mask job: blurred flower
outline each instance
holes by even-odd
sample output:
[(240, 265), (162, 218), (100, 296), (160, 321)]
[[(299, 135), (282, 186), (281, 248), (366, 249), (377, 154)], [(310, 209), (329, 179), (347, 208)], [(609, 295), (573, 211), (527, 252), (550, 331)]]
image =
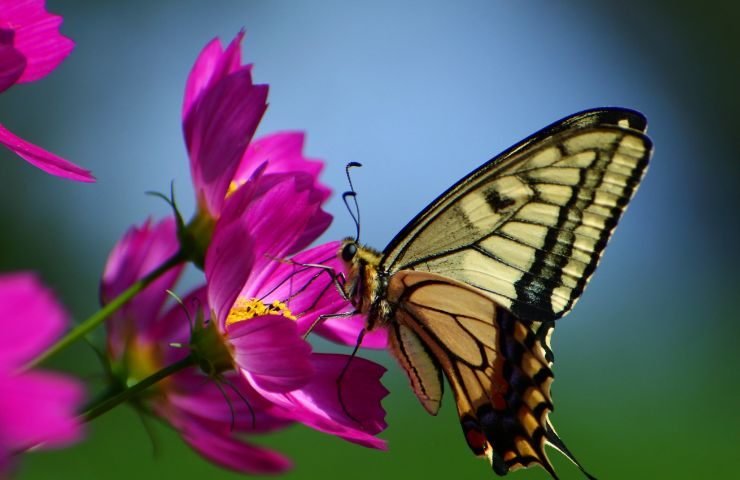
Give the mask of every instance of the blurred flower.
[(67, 314), (48, 289), (44, 287), (34, 275), (28, 272), (0, 275), (0, 320), (3, 332), (0, 336), (0, 478), (8, 467), (12, 455), (33, 448), (50, 448), (64, 446), (79, 439), (82, 433), (76, 411), (83, 398), (83, 390), (79, 383), (59, 374), (36, 370), (29, 370), (23, 367), (49, 346), (61, 335), (68, 322)]
[[(58, 33), (63, 17), (46, 13), (43, 0), (0, 0), (0, 93), (16, 84), (37, 81), (52, 72), (69, 54), (74, 46), (74, 42)], [(82, 182), (94, 182), (94, 178), (89, 172), (41, 148), (21, 139), (0, 125), (0, 142), (33, 165), (50, 174)]]
[[(305, 158), (302, 154), (304, 135), (299, 132), (286, 132), (273, 134), (251, 142), (266, 107), (268, 85), (252, 84), (251, 65), (241, 65), (240, 45), (243, 35), (241, 31), (224, 51), (219, 39), (214, 39), (203, 50), (193, 66), (186, 85), (182, 112), (184, 136), (189, 154), (191, 173), (197, 198), (198, 210), (189, 227), (191, 235), (195, 237), (194, 243), (203, 251), (210, 240), (216, 219), (220, 217), (226, 198), (242, 185), (260, 168), (266, 174), (302, 172), (313, 185), (314, 191), (324, 201), (329, 197), (330, 190), (318, 182), (318, 176), (323, 166), (322, 162)], [(312, 226), (316, 231), (321, 232), (330, 224), (331, 217), (322, 211)], [(307, 230), (303, 235), (315, 238), (317, 233)]]
[[(278, 473), (290, 468), (290, 462), (278, 453), (249, 444), (240, 434), (263, 433), (285, 427), (289, 422), (270, 415), (266, 411), (273, 406), (255, 392), (235, 371), (223, 373), (224, 386), (211, 381), (194, 367), (179, 372), (163, 380), (148, 390), (138, 404), (167, 420), (193, 449), (213, 462), (230, 469), (251, 474)], [(171, 348), (172, 343), (188, 345), (192, 339), (188, 317), (195, 318), (200, 308), (206, 306), (205, 289), (200, 288), (186, 297), (181, 305), (166, 309), (167, 289), (173, 289), (181, 272), (180, 268), (170, 272), (149, 286), (107, 322), (108, 336), (108, 352), (122, 388), (182, 359), (190, 353), (186, 348)], [(174, 219), (169, 218), (155, 225), (149, 221), (128, 231), (111, 252), (102, 278), (101, 295), (104, 303), (116, 296), (169, 258), (178, 248)]]

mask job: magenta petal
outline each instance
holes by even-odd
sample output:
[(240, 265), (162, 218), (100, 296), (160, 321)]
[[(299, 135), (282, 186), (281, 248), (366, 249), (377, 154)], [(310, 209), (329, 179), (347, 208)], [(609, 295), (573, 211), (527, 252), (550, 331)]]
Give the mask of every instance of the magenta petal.
[(343, 438), (348, 441), (372, 448), (385, 449), (385, 441), (374, 436), (386, 428), (385, 414), (380, 401), (389, 393), (379, 381), (386, 368), (358, 356), (354, 358), (341, 383), (342, 404), (339, 400), (337, 381), (349, 358), (345, 355), (331, 354), (313, 354), (311, 359), (317, 373), (309, 384), (297, 390), (284, 394), (261, 392), (267, 398), (283, 408), (291, 418), (317, 430)]
[(182, 114), (183, 122), (193, 104), (199, 97), (202, 92), (209, 84), (217, 64), (223, 51), (220, 39), (215, 38), (205, 46), (201, 52), (192, 68), (187, 80), (183, 103)]
[(239, 69), (240, 65), (240, 46), (244, 33), (240, 31), (224, 53), (220, 39), (214, 38), (200, 53), (188, 77), (183, 104), (182, 116), (184, 120), (191, 108), (205, 90), (227, 75)]
[[(101, 285), (101, 300), (105, 305), (136, 282), (159, 267), (173, 256), (179, 248), (174, 217), (170, 217), (155, 225), (149, 220), (139, 227), (132, 227), (114, 247), (110, 254), (104, 270)], [(145, 338), (152, 328), (164, 304), (168, 298), (166, 291), (171, 290), (185, 266), (181, 264), (171, 269), (156, 280), (122, 308), (107, 322), (109, 346), (112, 348), (114, 357), (119, 357), (127, 341), (126, 335), (134, 331)], [(183, 319), (183, 323), (187, 326), (187, 320)]]
[(305, 136), (303, 132), (280, 132), (262, 137), (250, 143), (235, 174), (234, 180), (240, 183), (249, 179), (257, 168), (267, 161), (266, 174), (279, 173), (302, 172), (309, 174), (315, 184), (315, 188), (321, 192), (322, 200), (327, 200), (332, 190), (318, 182), (318, 177), (324, 166), (322, 161), (305, 158), (302, 152), (305, 141)]
[(227, 339), (234, 349), (234, 360), (250, 382), (258, 388), (274, 392), (288, 392), (304, 385), (311, 380), (314, 372), (310, 359), (312, 346), (298, 335), (295, 322), (282, 316), (266, 315), (232, 324), (226, 327)]
[(83, 398), (83, 390), (79, 384), (60, 375), (38, 372), (28, 372), (8, 377), (0, 373), (0, 423), (2, 430), (0, 437), (0, 447), (4, 446), (16, 451), (36, 446), (47, 447), (54, 447), (66, 445), (81, 438), (82, 430), (76, 412)]
[(334, 258), (339, 247), (339, 242), (331, 242), (305, 251), (285, 262), (275, 262), (274, 267), (264, 279), (256, 284), (254, 289), (250, 289), (247, 295), (251, 297), (264, 298), (268, 303), (276, 300), (284, 302), (288, 305), (293, 315), (298, 317), (299, 331), (303, 334), (319, 315), (354, 311), (354, 307), (342, 298), (336, 285), (332, 280), (330, 273), (315, 267), (305, 267), (298, 264), (308, 264), (325, 265)]
[(234, 437), (228, 424), (207, 422), (191, 417), (184, 417), (176, 421), (170, 420), (179, 431), (186, 442), (203, 457), (223, 467), (239, 472), (256, 475), (281, 473), (290, 469), (292, 465), (288, 459), (276, 452), (249, 444)]
[(248, 205), (249, 201), (248, 197), (251, 192), (242, 188), (233, 195), (224, 212), (223, 216), (217, 222), (212, 239), (207, 251), (205, 261), (205, 273), (207, 281), (208, 295), (208, 304), (215, 313), (213, 320), (218, 322), (219, 329), (223, 330), (225, 320), (237, 297), (245, 284), (254, 264), (254, 242), (249, 233), (248, 228), (242, 220), (243, 209), (242, 205)]
[(0, 4), (0, 27), (14, 31), (13, 45), (27, 58), (27, 66), (18, 83), (35, 81), (47, 75), (57, 67), (69, 54), (74, 46), (74, 42), (59, 33), (59, 27), (62, 23), (63, 17), (47, 13), (44, 8), (44, 2), (40, 0), (3, 0)]
[[(357, 342), (359, 331), (365, 327), (366, 323), (366, 315), (359, 314), (346, 318), (338, 318), (328, 319), (322, 322), (315, 328), (314, 332), (331, 341), (346, 345), (355, 346)], [(383, 349), (387, 348), (387, 330), (384, 328), (378, 328), (365, 334), (361, 344), (361, 348), (379, 349)]]
[[(292, 422), (283, 418), (278, 418), (268, 414), (273, 405), (256, 392), (243, 377), (235, 372), (231, 375), (227, 374), (220, 390), (215, 380), (209, 380), (201, 374), (193, 369), (184, 371), (173, 377), (175, 385), (172, 392), (167, 397), (168, 403), (174, 407), (192, 417), (198, 417), (211, 422), (219, 422), (230, 427), (233, 425), (235, 431), (251, 433), (263, 433), (275, 431), (284, 428)], [(228, 401), (224, 398), (224, 394), (228, 396)]]
[(16, 49), (9, 45), (0, 45), (0, 93), (6, 90), (17, 82), (26, 67), (26, 58)]
[(94, 182), (95, 179), (88, 170), (83, 169), (68, 161), (45, 150), (18, 137), (5, 128), (4, 126), (0, 125), (0, 143), (13, 151), (22, 158), (38, 168), (50, 174), (60, 177), (82, 182)]
[(297, 402), (311, 410), (322, 413), (332, 420), (352, 428), (359, 428), (363, 431), (372, 434), (376, 434), (386, 429), (385, 414), (380, 401), (389, 393), (379, 381), (386, 370), (383, 366), (357, 356), (352, 360), (342, 380), (341, 390), (344, 407), (339, 403), (336, 381), (349, 360), (348, 355), (330, 354), (313, 354), (312, 361), (317, 373), (316, 378), (308, 385), (292, 395)]
[(240, 160), (258, 125), (266, 108), (266, 100), (268, 89), (267, 85), (253, 85), (249, 70), (243, 69), (230, 74), (212, 86), (192, 105), (183, 125), (191, 163), (191, 172), (198, 200), (205, 203), (205, 207), (212, 216), (218, 217), (228, 189)]
[(30, 273), (15, 273), (0, 275), (0, 323), (2, 330), (0, 337), (0, 366), (10, 368), (19, 367), (31, 360), (52, 344), (68, 324), (68, 316), (61, 304), (57, 301), (52, 292), (42, 285), (35, 275)]
[(299, 173), (294, 174), (281, 174), (265, 175), (242, 186), (227, 202), (229, 208), (233, 197), (245, 190), (254, 191), (249, 203), (239, 207), (244, 212), (239, 221), (244, 223), (254, 241), (255, 255), (255, 262), (243, 296), (254, 297), (250, 292), (261, 289), (263, 282), (280, 263), (278, 259), (284, 258), (305, 246), (305, 233), (315, 222), (319, 212), (324, 213), (321, 209), (321, 200), (312, 188), (307, 175)]

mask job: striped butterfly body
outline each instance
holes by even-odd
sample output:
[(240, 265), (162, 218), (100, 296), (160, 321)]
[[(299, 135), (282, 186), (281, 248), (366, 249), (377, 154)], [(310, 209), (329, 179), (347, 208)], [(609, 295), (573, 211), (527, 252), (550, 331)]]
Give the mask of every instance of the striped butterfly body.
[(538, 464), (557, 477), (544, 449), (546, 443), (561, 451), (590, 478), (556, 434), (547, 416), (554, 409), (550, 392), (553, 357), (549, 342), (556, 320), (572, 309), (597, 265), (607, 241), (644, 174), (653, 145), (645, 135), (647, 121), (640, 113), (616, 107), (584, 111), (552, 124), (479, 167), (440, 196), (411, 221), (381, 253), (362, 246), (354, 239), (345, 239), (339, 253), (348, 273), (343, 289), (358, 311), (367, 315), (366, 329), (388, 328), (389, 348), (406, 372), (414, 392), (427, 411), (434, 416), (441, 406), (444, 373), (454, 394), (465, 439), (475, 455), (486, 456), (497, 474)]

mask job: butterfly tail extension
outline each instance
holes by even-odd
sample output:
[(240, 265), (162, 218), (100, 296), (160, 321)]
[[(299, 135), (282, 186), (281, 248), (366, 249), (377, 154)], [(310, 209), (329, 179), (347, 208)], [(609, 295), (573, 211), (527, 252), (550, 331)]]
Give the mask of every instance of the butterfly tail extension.
[(557, 434), (551, 424), (548, 422), (545, 436), (546, 436), (548, 443), (558, 450), (580, 469), (581, 472), (590, 480), (596, 480), (596, 477), (587, 472), (565, 445), (564, 443)]

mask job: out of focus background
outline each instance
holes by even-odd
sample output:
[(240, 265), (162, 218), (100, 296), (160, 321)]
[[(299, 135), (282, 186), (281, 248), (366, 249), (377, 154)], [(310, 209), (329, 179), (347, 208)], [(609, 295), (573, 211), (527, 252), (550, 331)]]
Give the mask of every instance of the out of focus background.
[[(49, 0), (48, 10), (64, 16), (63, 33), (77, 41), (77, 48), (56, 72), (40, 82), (15, 87), (0, 96), (0, 121), (12, 131), (93, 171), (99, 183), (87, 186), (47, 176), (5, 150), (0, 151), (0, 270), (36, 269), (80, 321), (97, 308), (98, 279), (110, 247), (131, 224), (170, 213), (163, 201), (144, 195), (149, 190), (167, 191), (173, 179), (181, 207), (188, 216), (194, 207), (179, 114), (186, 77), (200, 49), (216, 35), (226, 43), (243, 27), (248, 32), (242, 49), (258, 83), (270, 83), (270, 105), (258, 132), (298, 129), (308, 132), (307, 154), (327, 161), (323, 179), (338, 193), (346, 188), (343, 167), (350, 160), (365, 164), (353, 174), (362, 212), (364, 242), (381, 249), (406, 222), (444, 189), (484, 161), (548, 123), (585, 108), (608, 105), (632, 107), (646, 114), (656, 149), (648, 174), (611, 242), (598, 271), (574, 312), (560, 322), (553, 340), (556, 355), (553, 424), (586, 468), (600, 478), (659, 479), (738, 478), (734, 461), (740, 447), (738, 269), (740, 177), (739, 139), (740, 7), (732, 2), (651, 1), (546, 3), (480, 0), (459, 2), (227, 1), (92, 2)], [(388, 452), (370, 451), (298, 426), (258, 440), (290, 455), (297, 465), (288, 478), (492, 478), (487, 462), (473, 458), (464, 442), (450, 397), (437, 418), (427, 416), (413, 396), (403, 373), (383, 351), (369, 356), (387, 365)], [(203, 461), (164, 426), (156, 428), (158, 455), (133, 411), (124, 406), (89, 424), (87, 441), (67, 450), (29, 454), (20, 468), (20, 479), (230, 479), (238, 476)], [(59, 357), (52, 366), (94, 378), (98, 371), (92, 351), (82, 343)], [(322, 241), (353, 234), (351, 220), (336, 194), (327, 206), (336, 219)], [(555, 451), (550, 452), (562, 479), (580, 478), (577, 470)], [(521, 479), (547, 479), (542, 469), (510, 474)]]

